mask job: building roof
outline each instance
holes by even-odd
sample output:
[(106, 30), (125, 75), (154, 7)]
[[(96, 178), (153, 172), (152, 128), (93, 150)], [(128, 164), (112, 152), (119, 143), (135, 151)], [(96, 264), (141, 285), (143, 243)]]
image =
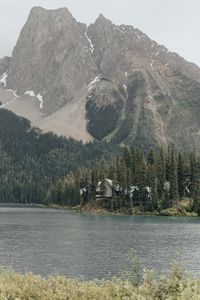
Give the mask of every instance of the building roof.
[[(107, 182), (112, 188), (113, 186), (113, 181), (111, 179), (107, 179), (106, 177), (105, 182)], [(102, 183), (102, 181), (99, 181), (97, 187), (99, 187)]]

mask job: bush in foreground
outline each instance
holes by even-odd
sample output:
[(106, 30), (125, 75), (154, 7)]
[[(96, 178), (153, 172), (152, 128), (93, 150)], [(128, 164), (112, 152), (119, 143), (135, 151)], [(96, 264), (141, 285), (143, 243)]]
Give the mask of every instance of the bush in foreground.
[(80, 282), (67, 279), (61, 276), (51, 276), (46, 279), (32, 274), (27, 274), (23, 275), (10, 271), (2, 270), (0, 274), (0, 299), (3, 300), (60, 300), (99, 300), (109, 299), (138, 300), (154, 300), (158, 299), (162, 300), (166, 299), (171, 300), (193, 300), (200, 299), (200, 279), (195, 279), (184, 276), (182, 271), (179, 267), (174, 266), (169, 276), (164, 276), (156, 279), (152, 271), (147, 271), (144, 275), (143, 282), (139, 286), (128, 279), (124, 280), (117, 278), (107, 281), (101, 280), (103, 281)]

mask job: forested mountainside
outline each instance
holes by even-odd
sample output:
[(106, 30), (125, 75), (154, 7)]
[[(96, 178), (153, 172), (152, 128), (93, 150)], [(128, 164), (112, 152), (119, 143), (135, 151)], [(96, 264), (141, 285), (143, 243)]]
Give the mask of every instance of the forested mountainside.
[(88, 26), (76, 21), (67, 8), (48, 10), (36, 6), (31, 11), (27, 21), (22, 30), (11, 57), (0, 60), (0, 100), (3, 107), (29, 119), (33, 125), (40, 128), (45, 132), (52, 131), (60, 135), (81, 139), (85, 142), (94, 140), (107, 141), (118, 144), (136, 145), (147, 149), (152, 146), (164, 146), (171, 144), (183, 149), (200, 149), (200, 68), (194, 64), (188, 62), (177, 54), (169, 51), (166, 47), (158, 44), (139, 30), (132, 26), (122, 25), (115, 25), (101, 14), (94, 23)]
[(92, 143), (84, 144), (71, 138), (67, 139), (63, 137), (58, 137), (52, 133), (44, 134), (37, 128), (31, 128), (30, 123), (27, 119), (18, 116), (4, 109), (0, 109), (0, 202), (44, 203), (48, 188), (55, 182), (71, 171), (81, 166), (90, 166), (94, 165), (101, 159), (102, 155), (108, 157), (111, 152), (111, 147), (105, 143)]
[(187, 197), (199, 212), (200, 196), (200, 158), (196, 153), (178, 152), (170, 147), (156, 151), (151, 149), (144, 153), (140, 148), (128, 147), (118, 148), (115, 144), (99, 142), (84, 144), (71, 138), (59, 137), (52, 133), (44, 134), (39, 129), (30, 127), (30, 121), (4, 109), (0, 109), (0, 202), (25, 203), (57, 204), (67, 206), (85, 205), (96, 199), (96, 189), (101, 181), (99, 197), (104, 199), (103, 192), (107, 178), (112, 191), (112, 196), (100, 205), (109, 210), (130, 212), (135, 207), (139, 207), (145, 210), (152, 211), (170, 207)]
[[(141, 149), (124, 147), (121, 154), (113, 157), (112, 161), (108, 162), (101, 160), (97, 167), (80, 169), (73, 173), (67, 176), (64, 180), (60, 180), (49, 189), (48, 196), (48, 202), (65, 206), (74, 206), (79, 205), (83, 208), (88, 205), (90, 207), (103, 208), (111, 212), (122, 212), (132, 214), (138, 210), (141, 212), (158, 212), (178, 206), (178, 213), (187, 215), (187, 211), (190, 212), (194, 211), (200, 215), (200, 157), (194, 153), (178, 152), (171, 148), (163, 149), (156, 153), (152, 148), (145, 157)], [(179, 206), (181, 202), (184, 206)]]

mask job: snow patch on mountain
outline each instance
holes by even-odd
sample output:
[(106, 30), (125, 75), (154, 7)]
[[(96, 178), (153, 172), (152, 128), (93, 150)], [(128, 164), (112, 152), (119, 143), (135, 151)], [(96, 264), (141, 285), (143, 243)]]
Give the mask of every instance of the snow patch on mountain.
[(29, 95), (31, 97), (35, 97), (39, 100), (40, 106), (41, 111), (43, 109), (44, 101), (43, 97), (39, 92), (36, 96), (36, 93), (34, 91), (30, 90), (27, 91), (23, 94)]
[(150, 65), (152, 68), (154, 64), (154, 60), (152, 60), (150, 64)]
[(43, 97), (40, 93), (36, 96), (40, 103), (40, 109), (43, 109), (44, 99), (43, 101)]
[(0, 108), (5, 108), (6, 107), (16, 99), (20, 97), (21, 96), (17, 95), (16, 91), (14, 91), (11, 89), (6, 90), (10, 92), (14, 94), (13, 95), (14, 97), (12, 99), (5, 103), (1, 105), (0, 104)]
[(95, 87), (96, 83), (100, 81), (100, 79), (98, 75), (94, 80), (91, 81), (87, 87), (88, 87), (88, 91), (90, 91)]
[(17, 95), (16, 91), (12, 90), (13, 89), (8, 89), (9, 92), (12, 92), (15, 98), (14, 99), (21, 97), (18, 95)]
[(4, 87), (8, 86), (7, 85), (7, 80), (6, 82), (8, 74), (8, 70), (4, 73), (3, 74), (0, 79), (0, 82), (3, 83)]
[(36, 96), (34, 92), (35, 91), (26, 91), (24, 94), (28, 95), (32, 97), (35, 97)]
[(86, 30), (85, 35), (88, 41), (90, 46), (89, 49), (92, 55), (94, 52), (94, 46), (91, 40), (88, 36), (87, 32)]
[(135, 30), (135, 34), (138, 39), (140, 40), (142, 37), (139, 33), (139, 32)]
[(123, 86), (127, 94), (127, 86), (124, 84)]

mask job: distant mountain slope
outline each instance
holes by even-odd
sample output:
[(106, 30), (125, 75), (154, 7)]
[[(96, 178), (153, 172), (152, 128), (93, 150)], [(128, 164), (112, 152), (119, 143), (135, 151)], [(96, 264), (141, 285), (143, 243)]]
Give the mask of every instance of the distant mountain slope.
[(66, 8), (50, 11), (37, 7), (32, 9), (13, 52), (11, 60), (5, 61), (0, 60), (0, 100), (3, 106), (22, 116), (29, 118), (33, 125), (45, 130), (87, 141), (93, 139), (102, 140), (106, 139), (117, 144), (128, 144), (141, 145), (145, 148), (156, 145), (173, 144), (181, 148), (200, 148), (200, 120), (199, 116), (200, 104), (200, 68), (155, 42), (139, 30), (131, 26), (124, 25), (116, 26), (102, 15), (92, 24), (88, 27), (84, 24), (78, 23)]

